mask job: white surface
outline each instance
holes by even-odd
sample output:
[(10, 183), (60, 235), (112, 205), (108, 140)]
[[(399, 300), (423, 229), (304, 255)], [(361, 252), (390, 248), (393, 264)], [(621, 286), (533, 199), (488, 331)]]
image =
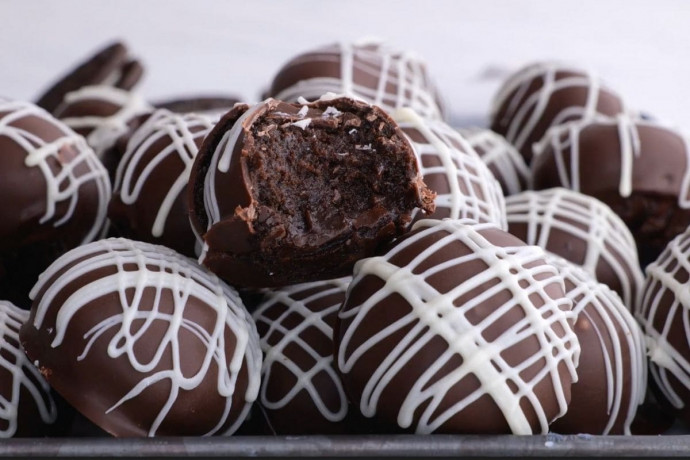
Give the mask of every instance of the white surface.
[(0, 94), (13, 98), (32, 99), (48, 84), (108, 41), (121, 37), (148, 68), (141, 90), (149, 98), (204, 92), (235, 93), (254, 101), (281, 65), (294, 54), (324, 44), (370, 36), (385, 38), (398, 47), (413, 50), (424, 57), (458, 125), (484, 120), (493, 94), (508, 71), (536, 59), (561, 59), (595, 69), (628, 100), (629, 104), (690, 131), (690, 1), (680, 0), (531, 0), (389, 1), (359, 0), (335, 1), (315, 0), (280, 1), (257, 0), (235, 1), (207, 0), (130, 0), (108, 1), (80, 0), (0, 0), (0, 55), (2, 59)]

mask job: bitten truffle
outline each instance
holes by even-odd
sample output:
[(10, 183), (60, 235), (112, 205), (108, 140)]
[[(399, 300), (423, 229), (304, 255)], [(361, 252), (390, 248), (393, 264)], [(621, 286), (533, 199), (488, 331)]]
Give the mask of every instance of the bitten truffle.
[(20, 339), (28, 357), (37, 366), (53, 388), (76, 409), (105, 431), (117, 437), (232, 434), (243, 421), (259, 390), (261, 355), (256, 327), (235, 291), (192, 261), (167, 248), (124, 239), (106, 239), (76, 248), (55, 261), (42, 276), (31, 293), (34, 301), (29, 318), (20, 330)]
[(545, 253), (540, 247), (529, 246), (491, 224), (475, 224), (468, 220), (429, 220), (418, 221), (411, 232), (397, 240), (383, 256), (364, 259), (356, 264), (353, 279), (338, 317), (335, 336), (337, 365), (347, 394), (364, 416), (376, 418), (416, 433), (506, 433), (523, 434), (546, 433), (550, 422), (565, 413), (570, 399), (570, 384), (575, 381), (580, 347), (571, 326), (575, 319), (563, 290), (563, 280), (555, 268), (544, 261)]
[(271, 98), (254, 106), (238, 105), (221, 120), (206, 138), (195, 161), (190, 180), (191, 221), (203, 244), (200, 261), (229, 283), (238, 287), (269, 287), (348, 276), (355, 261), (374, 254), (380, 245), (400, 235), (407, 229), (413, 210), (419, 207), (430, 213), (434, 210), (434, 195), (424, 184), (411, 146), (394, 121), (381, 109), (359, 101), (337, 97), (304, 104), (288, 104)]

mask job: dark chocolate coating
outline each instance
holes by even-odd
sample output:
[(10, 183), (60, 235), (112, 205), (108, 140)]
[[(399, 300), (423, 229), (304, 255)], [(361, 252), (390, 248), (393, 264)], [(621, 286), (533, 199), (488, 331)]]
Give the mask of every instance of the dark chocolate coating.
[[(203, 140), (216, 120), (197, 114), (177, 115), (161, 108), (152, 113), (146, 122), (130, 135), (126, 152), (119, 165), (108, 213), (112, 226), (120, 236), (169, 247), (184, 255), (195, 257), (196, 238), (189, 222), (189, 211), (187, 203), (187, 183), (191, 166)], [(157, 223), (160, 218), (164, 224)]]
[[(514, 73), (504, 84), (496, 96), (493, 103), (490, 128), (503, 136), (518, 149), (529, 165), (533, 155), (532, 147), (534, 143), (540, 141), (550, 127), (560, 125), (570, 121), (590, 119), (596, 117), (611, 117), (624, 112), (625, 108), (621, 97), (601, 83), (596, 76), (587, 71), (562, 64), (545, 62), (528, 65)], [(594, 101), (593, 105), (588, 108), (589, 101)]]
[(240, 424), (257, 392), (261, 356), (255, 328), (235, 292), (189, 260), (164, 247), (121, 239), (107, 239), (74, 249), (50, 267), (41, 283), (37, 285), (30, 317), (20, 331), (20, 338), (29, 359), (37, 365), (52, 387), (82, 414), (105, 431), (117, 437), (223, 434)]
[(192, 96), (175, 98), (168, 100), (159, 101), (152, 104), (159, 109), (166, 109), (176, 113), (218, 113), (220, 114), (229, 111), (236, 103), (240, 103), (241, 99), (235, 96), (227, 95), (209, 95), (205, 96)]
[[(543, 150), (535, 159), (532, 165), (534, 189), (538, 190), (561, 186), (569, 187), (562, 178), (573, 181), (572, 158), (573, 152), (569, 145), (576, 145), (578, 154), (577, 164), (579, 181), (579, 191), (599, 199), (613, 209), (627, 225), (636, 241), (640, 263), (644, 267), (657, 258), (669, 241), (690, 225), (690, 210), (688, 204), (690, 197), (688, 174), (689, 170), (687, 142), (681, 133), (651, 121), (621, 119), (617, 121), (594, 121), (577, 127), (572, 132), (567, 128), (553, 132), (544, 139)], [(631, 163), (630, 172), (626, 174), (623, 164), (623, 157)], [(628, 194), (623, 194), (621, 188), (626, 182), (630, 189)], [(564, 169), (559, 173), (559, 162)], [(631, 147), (625, 155), (626, 145)]]
[[(548, 423), (566, 410), (578, 351), (577, 341), (570, 327), (570, 301), (563, 296), (562, 281), (555, 268), (544, 262), (544, 252), (489, 224), (471, 224), (453, 220), (437, 221), (425, 220), (416, 224), (412, 231), (396, 241), (382, 258), (364, 259), (358, 263), (334, 333), (337, 363), (346, 390), (354, 406), (367, 408), (365, 415), (416, 433), (505, 433), (528, 434), (548, 430)], [(511, 399), (521, 382), (531, 382), (521, 398)], [(544, 353), (557, 358), (548, 365), (541, 357)], [(523, 369), (511, 377), (506, 374), (510, 369)], [(547, 343), (536, 337), (543, 332), (548, 335)], [(521, 330), (521, 339), (515, 339), (511, 331)]]
[(332, 332), (338, 309), (344, 300), (349, 278), (338, 280), (306, 283), (272, 290), (266, 290), (264, 299), (253, 314), (261, 340), (264, 361), (262, 373), (262, 388), (259, 401), (264, 407), (264, 412), (275, 434), (322, 434), (351, 432), (353, 427), (348, 423), (348, 403), (333, 362), (333, 341)]
[(114, 87), (129, 90), (138, 84), (143, 75), (143, 66), (138, 60), (130, 58), (128, 49), (123, 43), (116, 41), (98, 51), (61, 78), (45, 91), (37, 100), (36, 104), (51, 113), (63, 102), (65, 95), (82, 87), (101, 84), (116, 75), (116, 80), (108, 84)]
[[(422, 182), (411, 146), (389, 116), (376, 107), (346, 98), (338, 98), (305, 105), (290, 104), (270, 99), (253, 107), (238, 105), (221, 119), (202, 144), (191, 174), (189, 194), (191, 223), (207, 248), (200, 260), (223, 279), (237, 287), (263, 287), (284, 285), (348, 275), (356, 260), (374, 254), (379, 245), (403, 233), (416, 206), (433, 211), (433, 195)], [(245, 113), (232, 144), (221, 143), (224, 137)], [(229, 162), (224, 172), (218, 167), (223, 159)], [(214, 220), (209, 220), (209, 212), (218, 212)]]

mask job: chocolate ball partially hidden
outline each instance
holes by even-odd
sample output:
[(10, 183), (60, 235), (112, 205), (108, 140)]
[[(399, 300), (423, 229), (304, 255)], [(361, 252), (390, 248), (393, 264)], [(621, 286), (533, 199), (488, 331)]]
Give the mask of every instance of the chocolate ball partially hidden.
[(119, 164), (108, 213), (111, 223), (120, 236), (167, 246), (187, 256), (196, 256), (195, 247), (197, 241), (190, 224), (187, 197), (187, 185), (192, 166), (202, 141), (217, 121), (210, 117), (195, 114), (177, 115), (163, 108), (154, 112), (143, 125), (131, 134), (125, 153)]
[(636, 241), (640, 261), (643, 267), (657, 258), (668, 242), (690, 225), (690, 148), (687, 137), (677, 130), (652, 121), (631, 118), (621, 114), (616, 119), (568, 124), (553, 130), (539, 144), (532, 166), (534, 186), (537, 190), (561, 186), (593, 196), (610, 206), (622, 219), (630, 229)]
[(509, 232), (529, 244), (539, 246), (581, 267), (597, 280), (607, 285), (618, 293), (630, 311), (634, 310), (640, 297), (644, 278), (639, 262), (634, 239), (624, 222), (605, 204), (593, 197), (563, 188), (554, 188), (545, 190), (524, 192), (506, 198), (506, 210)]
[(374, 254), (380, 245), (402, 234), (409, 224), (413, 210), (418, 207), (432, 213), (434, 195), (424, 184), (411, 146), (394, 121), (379, 108), (348, 98), (328, 98), (307, 104), (292, 104), (270, 99), (254, 106), (238, 105), (221, 120), (206, 138), (195, 161), (190, 180), (189, 194), (192, 223), (196, 232), (203, 240), (201, 262), (232, 285), (239, 287), (269, 287), (348, 276), (356, 260)]
[(631, 434), (631, 425), (635, 417), (638, 406), (643, 403), (646, 390), (647, 367), (645, 341), (639, 326), (628, 309), (616, 293), (577, 266), (559, 257), (549, 255), (546, 261), (558, 269), (565, 282), (565, 296), (573, 301), (573, 313), (578, 317), (573, 327), (581, 347), (580, 361), (577, 369), (578, 379), (571, 387), (571, 400), (567, 413), (551, 424), (551, 431), (564, 434)]
[(476, 221), (493, 223), (503, 230), (507, 229), (505, 214), (505, 200), (500, 186), (487, 167), (464, 137), (453, 128), (442, 121), (425, 119), (411, 109), (403, 108), (392, 113), (392, 117), (399, 125), (404, 134), (408, 137), (418, 159), (425, 184), (436, 193), (435, 205), (437, 210), (432, 214), (425, 214), (417, 210), (413, 216), (414, 221), (425, 218), (441, 219), (446, 218), (468, 218)]
[(348, 96), (368, 102), (389, 111), (404, 107), (410, 107), (425, 118), (443, 119), (443, 110), (437, 91), (428, 74), (425, 64), (421, 58), (410, 52), (399, 51), (382, 42), (369, 40), (359, 42), (333, 44), (300, 54), (286, 63), (275, 76), (267, 95), (288, 102), (298, 102), (301, 97), (311, 101), (316, 100), (328, 92)]
[(350, 277), (339, 279), (306, 283), (270, 290), (264, 290), (264, 298), (253, 314), (261, 340), (261, 346), (265, 356), (262, 371), (262, 387), (259, 401), (262, 405), (269, 423), (277, 434), (318, 434), (351, 432), (352, 428), (347, 424), (348, 402), (333, 362), (333, 328), (338, 310), (344, 300)]
[(34, 301), (30, 317), (20, 330), (20, 338), (27, 355), (49, 382), (71, 405), (97, 425), (114, 436), (154, 436), (231, 434), (242, 423), (259, 391), (261, 355), (256, 327), (235, 291), (192, 261), (167, 248), (123, 239), (107, 239), (81, 246), (64, 255), (48, 268), (32, 291)]
[(549, 128), (569, 122), (612, 117), (625, 112), (626, 108), (621, 97), (603, 83), (598, 76), (590, 71), (559, 62), (538, 62), (524, 67), (513, 74), (500, 88), (492, 103), (490, 128), (503, 136), (518, 149), (529, 165), (533, 155), (532, 147), (534, 143), (540, 141)]
[(397, 240), (385, 255), (361, 260), (355, 266), (354, 277), (338, 317), (335, 335), (337, 365), (348, 396), (363, 414), (417, 433), (547, 433), (549, 423), (566, 412), (580, 349), (571, 325), (575, 318), (571, 310), (572, 302), (564, 296), (563, 281), (555, 268), (544, 262), (545, 253), (541, 248), (529, 246), (493, 225), (448, 219), (441, 221), (428, 219), (417, 222), (411, 232)]

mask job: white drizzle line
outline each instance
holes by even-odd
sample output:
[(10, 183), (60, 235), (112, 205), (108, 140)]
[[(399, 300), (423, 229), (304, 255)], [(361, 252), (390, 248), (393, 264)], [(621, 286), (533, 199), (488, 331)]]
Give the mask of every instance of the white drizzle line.
[(459, 129), (460, 134), (467, 140), (502, 186), (504, 195), (510, 195), (518, 193), (524, 190), (524, 186), (531, 183), (531, 172), (524, 159), (514, 146), (507, 142), (504, 137), (488, 129), (478, 128)]
[[(404, 108), (394, 112), (392, 116), (407, 136), (417, 157), (421, 173), (429, 187), (431, 182), (431, 176), (441, 176), (449, 189), (449, 193), (439, 193), (436, 198), (437, 213), (440, 209), (446, 209), (449, 213), (449, 218), (469, 218), (481, 222), (492, 222), (502, 229), (507, 229), (505, 214), (505, 200), (500, 185), (472, 147), (460, 133), (442, 121), (425, 119), (409, 108)], [(435, 157), (442, 163), (438, 166), (425, 166), (426, 157)], [(424, 137), (424, 142), (413, 141), (415, 132)], [(415, 215), (420, 211), (415, 210)]]
[[(115, 410), (122, 404), (135, 399), (149, 386), (164, 380), (170, 381), (170, 395), (147, 433), (153, 437), (173, 406), (180, 391), (192, 391), (200, 386), (214, 366), (218, 375), (216, 389), (218, 395), (226, 400), (225, 412), (218, 423), (207, 435), (216, 434), (225, 423), (231, 408), (237, 378), (243, 365), (247, 365), (248, 385), (244, 396), (245, 402), (241, 415), (224, 434), (230, 434), (240, 425), (258, 394), (260, 382), (261, 354), (256, 328), (235, 290), (188, 259), (167, 248), (124, 239), (106, 239), (79, 247), (62, 256), (42, 274), (30, 294), (36, 310), (34, 326), (40, 330), (49, 309), (57, 309), (53, 347), (60, 347), (69, 331), (71, 321), (78, 312), (109, 293), (116, 293), (120, 300), (121, 312), (94, 325), (83, 337), (86, 344), (81, 355), (75, 360), (81, 360), (88, 354), (93, 344), (111, 329), (117, 328), (107, 347), (107, 357), (114, 359), (126, 356), (133, 370), (147, 375), (105, 413)], [(180, 334), (192, 334), (206, 350), (198, 371), (191, 375), (184, 375), (181, 362), (184, 351), (180, 349)], [(142, 361), (136, 354), (137, 345), (151, 326), (168, 324), (166, 333), (149, 361)], [(55, 304), (56, 297), (71, 283), (104, 267), (117, 267), (116, 273), (101, 277), (79, 288), (61, 304)], [(216, 320), (210, 329), (193, 321), (185, 311), (190, 297), (194, 297), (207, 306), (207, 319)], [(228, 330), (237, 340), (232, 356), (226, 357), (227, 348), (224, 337)], [(153, 305), (141, 305), (140, 301), (146, 289), (154, 289), (156, 293)], [(161, 301), (165, 292), (172, 294), (172, 312), (161, 312)], [(172, 352), (172, 364), (166, 366), (163, 355)], [(134, 291), (129, 302), (127, 290)], [(44, 288), (45, 293), (39, 298), (35, 297)], [(55, 277), (50, 285), (45, 284)]]
[[(163, 235), (166, 221), (178, 197), (187, 185), (194, 160), (198, 152), (198, 146), (215, 124), (214, 118), (196, 114), (179, 115), (163, 109), (154, 112), (146, 122), (131, 135), (126, 151), (121, 160), (117, 170), (114, 191), (126, 205), (135, 205), (156, 168), (172, 161), (180, 161), (184, 166), (182, 173), (176, 178), (168, 178), (170, 189), (161, 203), (151, 230), (152, 236), (159, 237)], [(168, 142), (166, 146), (152, 157), (150, 149), (162, 141)]]
[[(557, 256), (548, 255), (547, 262), (556, 267), (566, 282), (566, 296), (573, 301), (573, 312), (578, 318), (583, 317), (593, 328), (598, 338), (604, 363), (607, 385), (602, 391), (606, 392), (608, 406), (597, 410), (604, 410), (610, 417), (602, 433), (593, 433), (607, 435), (619, 417), (624, 413), (623, 432), (627, 435), (631, 434), (630, 427), (636, 414), (637, 406), (643, 403), (646, 391), (647, 375), (646, 347), (641, 329), (618, 295), (604, 284), (598, 282), (589, 274), (577, 266)], [(572, 400), (570, 404), (586, 404), (587, 401)], [(623, 394), (629, 389), (629, 400), (623, 400)], [(629, 361), (626, 366), (624, 354), (629, 355)], [(568, 290), (568, 280), (575, 286)], [(608, 351), (607, 344), (610, 344), (612, 349)], [(585, 361), (588, 356), (581, 356)], [(576, 324), (575, 328), (576, 334), (578, 330)], [(586, 425), (581, 428), (586, 431)]]
[[(570, 122), (549, 129), (541, 141), (535, 144), (534, 150), (535, 156), (546, 155), (553, 156), (558, 172), (559, 180), (562, 186), (580, 192), (580, 180), (579, 169), (581, 161), (580, 140), (583, 131), (592, 126), (617, 128), (620, 147), (620, 175), (618, 179), (620, 196), (627, 197), (633, 192), (633, 180), (635, 168), (635, 160), (642, 155), (655, 155), (655, 151), (642, 151), (639, 128), (644, 127), (648, 129), (665, 132), (680, 139), (684, 146), (684, 151), (686, 162), (682, 180), (678, 194), (678, 206), (684, 209), (690, 209), (690, 142), (687, 135), (653, 120), (633, 119), (627, 114), (620, 114), (613, 118), (600, 119), (587, 122)], [(570, 165), (566, 161), (566, 154), (570, 155)]]
[[(71, 219), (77, 206), (81, 188), (93, 182), (97, 188), (98, 206), (93, 224), (83, 239), (82, 244), (92, 241), (97, 235), (106, 217), (107, 207), (111, 194), (111, 187), (107, 172), (85, 140), (59, 121), (55, 119), (44, 110), (30, 103), (17, 101), (0, 101), (0, 137), (4, 136), (10, 139), (26, 152), (25, 165), (29, 168), (36, 167), (41, 171), (46, 183), (46, 211), (39, 221), (42, 225), (51, 221), (54, 227), (59, 227)], [(22, 120), (31, 117), (39, 118), (61, 131), (63, 136), (47, 143), (38, 133), (31, 132), (17, 126)], [(67, 163), (60, 155), (62, 149), (73, 149), (78, 154)], [(57, 214), (57, 206), (66, 202), (67, 210), (61, 215)], [(77, 172), (85, 168), (87, 172)]]
[[(597, 106), (599, 97), (602, 91), (610, 92), (601, 82), (599, 78), (595, 73), (588, 70), (577, 68), (558, 62), (546, 62), (530, 65), (516, 72), (499, 90), (492, 102), (491, 119), (495, 120), (501, 107), (508, 101), (508, 107), (499, 123), (508, 126), (504, 137), (520, 151), (527, 147), (525, 144), (542, 118), (545, 110), (554, 94), (569, 88), (583, 88), (587, 90), (587, 98), (584, 105), (575, 105), (563, 107), (554, 117), (549, 127), (557, 126), (568, 120), (589, 120), (606, 116), (597, 112)], [(538, 79), (542, 80), (542, 87), (530, 95), (520, 103), (532, 83)], [(571, 72), (580, 74), (557, 79), (556, 74), (560, 72)]]
[[(312, 305), (322, 302), (322, 298), (341, 294), (337, 298), (344, 300), (351, 277), (333, 280), (304, 283), (273, 290), (264, 290), (264, 299), (253, 315), (258, 326), (263, 323), (268, 326), (266, 333), (261, 337), (261, 347), (264, 354), (264, 361), (262, 371), (262, 388), (259, 402), (269, 410), (277, 410), (288, 406), (300, 392), (306, 391), (314, 406), (325, 419), (331, 422), (339, 422), (345, 418), (348, 410), (347, 399), (340, 378), (335, 369), (332, 354), (322, 357), (302, 335), (305, 330), (312, 328), (319, 330), (329, 341), (333, 339), (333, 329), (325, 320), (328, 316), (336, 313), (343, 302), (338, 302), (316, 311)], [(296, 385), (284, 394), (270, 398), (266, 390), (270, 385), (272, 369), (277, 363), (286, 368), (295, 376)], [(302, 352), (314, 359), (314, 364), (309, 370), (304, 370), (293, 359), (288, 347), (297, 346)], [(337, 410), (331, 410), (322, 399), (323, 390), (329, 393), (336, 391), (338, 398)], [(289, 328), (282, 324), (285, 319), (296, 314), (304, 318), (298, 326)], [(330, 382), (325, 386), (317, 387), (313, 380), (314, 376), (327, 374)], [(302, 300), (302, 292), (318, 290)], [(276, 309), (283, 312), (275, 319), (271, 319), (275, 314)]]
[(100, 158), (106, 150), (114, 145), (117, 139), (129, 129), (128, 122), (136, 116), (153, 111), (153, 107), (146, 103), (144, 99), (136, 93), (105, 85), (87, 86), (67, 94), (56, 112), (61, 113), (70, 106), (74, 106), (91, 101), (97, 101), (118, 107), (116, 111), (108, 116), (90, 115), (59, 118), (72, 129), (87, 129), (91, 131), (86, 135), (86, 140)]
[(551, 251), (549, 244), (552, 230), (562, 231), (574, 239), (585, 243), (586, 249), (583, 262), (578, 264), (590, 275), (596, 279), (598, 266), (603, 263), (613, 271), (622, 288), (623, 303), (633, 312), (641, 295), (644, 276), (640, 268), (635, 241), (628, 227), (607, 205), (592, 197), (563, 188), (553, 188), (548, 190), (523, 192), (506, 198), (506, 212), (508, 224), (524, 224), (528, 227), (525, 243), (538, 246)]
[[(435, 91), (428, 78), (425, 63), (414, 53), (398, 51), (382, 43), (365, 41), (356, 43), (343, 43), (306, 53), (291, 60), (283, 70), (305, 64), (340, 62), (340, 75), (335, 78), (316, 75), (299, 81), (275, 95), (276, 99), (297, 103), (299, 97), (314, 100), (329, 92), (359, 98), (389, 111), (409, 106), (425, 118), (442, 119), (443, 115), (436, 98)], [(356, 76), (360, 73), (373, 77), (377, 83), (374, 87), (363, 84)]]
[[(651, 375), (666, 398), (676, 409), (686, 408), (687, 403), (673, 387), (669, 379), (672, 375), (686, 389), (690, 389), (690, 357), (680, 351), (678, 347), (684, 349), (690, 336), (690, 292), (687, 282), (682, 282), (682, 277), (687, 277), (690, 272), (690, 228), (675, 238), (669, 243), (656, 261), (646, 267), (647, 274), (642, 302), (635, 316), (642, 326), (648, 344)], [(681, 327), (685, 334), (674, 338), (669, 337), (669, 332), (674, 327)], [(670, 294), (671, 301), (667, 298)]]
[(29, 317), (29, 312), (20, 309), (7, 301), (0, 301), (0, 366), (6, 374), (4, 378), (10, 379), (11, 383), (8, 387), (8, 394), (0, 394), (0, 419), (6, 427), (0, 431), (0, 438), (9, 438), (16, 434), (18, 426), (19, 407), (28, 406), (28, 401), (20, 398), (22, 391), (27, 391), (26, 397), (30, 397), (36, 406), (38, 414), (43, 424), (53, 424), (57, 418), (57, 408), (54, 400), (50, 392), (50, 387), (41, 374), (36, 366), (30, 362), (20, 345), (19, 330)]
[[(358, 403), (363, 414), (370, 417), (375, 415), (382, 391), (394, 391), (388, 387), (397, 374), (402, 372), (411, 358), (433, 338), (442, 338), (449, 347), (423, 373), (410, 389), (394, 388), (409, 391), (398, 413), (398, 424), (405, 429), (415, 423), (416, 433), (431, 433), (482, 396), (488, 395), (500, 409), (514, 434), (532, 434), (532, 429), (520, 404), (528, 401), (537, 417), (541, 433), (547, 433), (550, 420), (534, 388), (544, 380), (550, 380), (561, 416), (566, 412), (568, 403), (558, 367), (564, 364), (572, 382), (577, 381), (576, 369), (580, 352), (579, 343), (569, 324), (576, 316), (570, 311), (571, 301), (565, 298), (553, 299), (545, 291), (546, 286), (556, 283), (563, 288), (563, 280), (552, 266), (536, 262), (544, 259), (544, 251), (534, 246), (497, 247), (478, 232), (497, 228), (492, 224), (469, 224), (469, 220), (419, 220), (412, 228), (421, 230), (402, 241), (384, 256), (360, 260), (356, 265), (348, 296), (365, 276), (374, 276), (385, 282), (384, 286), (359, 305), (348, 305), (347, 299), (339, 315), (343, 329), (336, 363), (342, 373), (349, 373), (375, 344), (411, 325), (410, 331), (397, 343), (369, 379)], [(356, 348), (350, 346), (362, 323), (369, 321), (378, 304), (393, 293), (402, 296), (410, 310), (408, 314), (369, 337)], [(475, 261), (483, 261), (488, 269), (464, 279), (458, 279), (457, 286), (447, 292), (440, 292), (427, 281), (431, 277)], [(532, 336), (540, 343), (541, 351), (512, 368), (500, 354)], [(471, 374), (479, 380), (480, 388), (436, 415), (447, 393), (453, 386)], [(525, 316), (490, 343), (481, 335), (496, 319), (518, 308)], [(419, 271), (419, 266), (435, 253), (446, 249), (451, 244), (462, 244), (472, 249), (471, 253)], [(395, 266), (390, 260), (419, 241), (437, 233), (441, 235), (437, 242), (423, 249), (404, 267)], [(511, 292), (510, 300), (487, 312), (483, 303), (504, 289)], [(468, 292), (495, 280), (499, 283), (463, 304), (456, 306), (453, 302)], [(430, 384), (439, 370), (458, 354), (462, 359), (462, 364), (434, 383)], [(522, 371), (539, 363), (545, 363), (533, 380), (525, 381), (521, 376)], [(473, 325), (466, 315), (474, 310), (485, 318)], [(545, 303), (537, 308), (530, 296), (537, 296)], [(415, 413), (421, 405), (429, 403), (416, 421)], [(553, 325), (559, 325), (565, 335), (557, 334)], [(510, 381), (518, 390), (511, 390)]]

